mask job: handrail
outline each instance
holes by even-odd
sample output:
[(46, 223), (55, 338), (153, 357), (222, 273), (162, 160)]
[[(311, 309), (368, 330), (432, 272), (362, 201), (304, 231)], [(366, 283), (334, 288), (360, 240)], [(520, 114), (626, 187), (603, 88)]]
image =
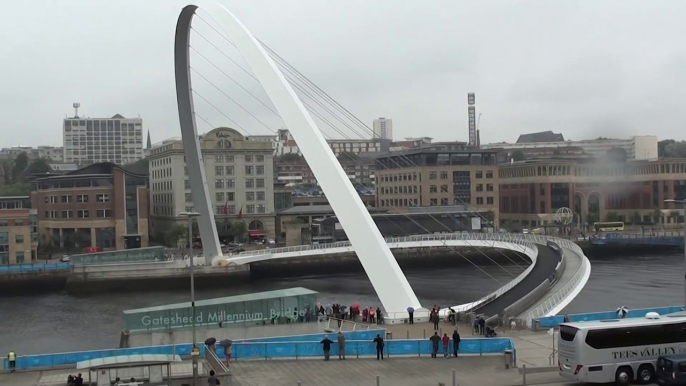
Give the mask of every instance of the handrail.
[(552, 309), (559, 304), (559, 302), (566, 298), (567, 295), (574, 290), (585, 275), (587, 267), (583, 259), (585, 259), (582, 249), (576, 244), (571, 242), (558, 240), (561, 246), (568, 249), (582, 257), (582, 262), (572, 278), (561, 288), (550, 296), (535, 308), (526, 314), (525, 319), (529, 327), (532, 327), (532, 323), (533, 319), (544, 316)]

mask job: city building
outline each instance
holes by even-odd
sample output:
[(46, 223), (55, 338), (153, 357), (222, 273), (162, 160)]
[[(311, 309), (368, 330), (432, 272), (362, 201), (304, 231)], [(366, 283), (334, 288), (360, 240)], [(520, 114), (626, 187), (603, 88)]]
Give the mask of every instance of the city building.
[[(610, 150), (619, 148), (624, 150), (628, 159), (643, 160), (654, 159), (658, 158), (658, 141), (656, 136), (635, 136), (628, 139), (610, 139), (600, 138), (591, 140), (565, 141), (550, 141), (556, 138), (563, 138), (561, 134), (557, 134), (550, 132), (528, 134), (521, 135), (517, 143), (496, 143), (481, 145), (481, 149), (500, 149), (511, 154), (517, 150), (531, 149), (540, 147), (551, 148), (558, 148), (575, 147), (580, 148), (586, 153), (599, 158), (606, 156)], [(535, 140), (539, 142), (531, 142)]]
[(625, 162), (592, 162), (588, 160), (545, 160), (520, 162), (509, 165), (501, 165), (498, 171), (500, 187), (500, 224), (515, 223), (527, 228), (554, 224), (560, 218), (555, 213), (561, 208), (570, 208), (576, 215), (574, 221), (582, 225), (589, 225), (599, 221), (620, 221), (631, 223), (674, 225), (678, 222), (683, 222), (683, 208), (672, 203), (664, 203), (665, 199), (686, 199), (686, 159), (661, 159), (657, 160), (632, 160)]
[[(386, 152), (390, 150), (391, 143), (391, 139), (375, 138), (369, 139), (328, 139), (326, 140), (333, 152), (337, 155), (344, 153), (350, 153), (363, 156), (372, 156), (381, 152)], [(257, 141), (275, 141), (272, 145), (274, 151), (274, 155), (281, 156), (288, 154), (294, 154), (303, 155), (290, 131), (286, 129), (281, 129), (276, 136), (253, 136), (247, 137), (247, 139)], [(392, 131), (392, 123), (390, 127)]]
[[(247, 224), (250, 238), (275, 237), (275, 227), (273, 149), (271, 143), (266, 141), (248, 140), (235, 129), (220, 127), (200, 136), (200, 146), (203, 158), (210, 195), (214, 208), (217, 225), (228, 222), (243, 221)], [(153, 145), (150, 156), (151, 206), (152, 233), (162, 235), (176, 224), (187, 224), (187, 219), (181, 213), (195, 210), (183, 152), (183, 145), (181, 139), (170, 139)]]
[(73, 163), (48, 163), (48, 165), (53, 171), (58, 172), (64, 172), (78, 170), (78, 165), (77, 165)]
[(41, 242), (48, 243), (64, 248), (73, 248), (82, 249), (88, 247), (113, 248), (120, 249), (145, 247), (149, 246), (148, 227), (149, 229), (148, 176), (133, 173), (112, 163), (96, 163), (66, 174), (37, 178), (32, 181), (32, 191), (31, 195), (32, 207), (37, 210), (38, 222), (38, 231)]
[(62, 147), (44, 146), (33, 147), (23, 146), (18, 146), (16, 147), (4, 148), (0, 150), (0, 155), (4, 155), (7, 157), (0, 157), (1, 158), (10, 158), (12, 159), (22, 153), (26, 153), (29, 160), (40, 159), (45, 159), (57, 163), (63, 162), (63, 154), (64, 150)]
[[(291, 162), (278, 162), (275, 168), (277, 182), (281, 182), (290, 185), (298, 185), (300, 184), (314, 186), (318, 186), (318, 181), (303, 157), (298, 160)], [(357, 189), (362, 185), (369, 187), (374, 184), (374, 160), (370, 158), (343, 155), (339, 155), (338, 160), (346, 173)]]
[(446, 206), (462, 205), (469, 210), (492, 211), (496, 220), (498, 218), (499, 204), (498, 152), (494, 150), (470, 150), (466, 147), (462, 150), (419, 149), (387, 154), (376, 158), (376, 184), (377, 206), (396, 212), (409, 212), (409, 207), (432, 206)]
[(35, 209), (30, 209), (30, 199), (27, 195), (20, 197), (0, 197), (0, 265), (27, 264), (36, 260), (38, 243), (37, 232), (37, 218)]
[(392, 140), (393, 138), (393, 124), (392, 119), (388, 119), (381, 117), (373, 121), (373, 137), (376, 138)]
[(86, 118), (77, 116), (63, 120), (64, 162), (82, 165), (103, 162), (110, 162), (121, 165), (134, 162), (144, 158), (142, 120), (141, 118), (126, 118), (118, 114), (110, 118)]

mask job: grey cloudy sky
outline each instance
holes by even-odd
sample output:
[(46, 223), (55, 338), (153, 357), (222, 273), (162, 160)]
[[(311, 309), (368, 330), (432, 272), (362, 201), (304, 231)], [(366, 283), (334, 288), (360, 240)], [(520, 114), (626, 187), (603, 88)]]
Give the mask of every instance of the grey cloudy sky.
[[(686, 117), (686, 1), (330, 1), (220, 0), (257, 36), (366, 123), (381, 115), (393, 119), (396, 139), (409, 136), (432, 136), (441, 140), (467, 140), (466, 93), (476, 91), (483, 143), (516, 140), (518, 133), (553, 130), (573, 139), (655, 133), (661, 138), (685, 139)], [(20, 145), (62, 145), (61, 120), (72, 113), (71, 102), (81, 102), (83, 114), (96, 118), (119, 113), (130, 118), (141, 115), (155, 142), (179, 134), (173, 75), (173, 34), (178, 12), (188, 2), (176, 0), (58, 1), (33, 0), (3, 4), (0, 73), (0, 97), (5, 118), (0, 133), (0, 147)], [(267, 134), (267, 130), (198, 80), (193, 84), (252, 134)], [(249, 105), (247, 98), (220, 74), (198, 64), (213, 82)], [(213, 124), (231, 125), (219, 113), (197, 101), (198, 112)], [(202, 51), (231, 75), (241, 71), (199, 42)], [(255, 108), (256, 114), (272, 127), (279, 127), (278, 120)], [(224, 42), (206, 27), (202, 32), (219, 45)], [(209, 129), (198, 122), (200, 131)]]

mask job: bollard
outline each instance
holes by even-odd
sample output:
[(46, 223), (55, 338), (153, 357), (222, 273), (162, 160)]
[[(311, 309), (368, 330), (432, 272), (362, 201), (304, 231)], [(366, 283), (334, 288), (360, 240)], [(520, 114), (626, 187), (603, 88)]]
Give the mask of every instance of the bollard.
[(456, 371), (455, 369), (452, 369), (452, 386), (457, 386), (457, 382)]
[(523, 364), (523, 368), (522, 372), (523, 376), (523, 386), (526, 386), (526, 364)]
[(443, 336), (442, 327), (440, 327), (439, 330), (439, 336)]
[(380, 386), (380, 377), (378, 374), (376, 377), (376, 386)]
[(407, 332), (407, 338), (405, 338), (409, 340), (410, 338), (410, 333), (408, 329)]
[(426, 339), (426, 329), (423, 329), (423, 338)]
[(301, 386), (301, 382), (299, 380), (297, 383), (297, 386)]

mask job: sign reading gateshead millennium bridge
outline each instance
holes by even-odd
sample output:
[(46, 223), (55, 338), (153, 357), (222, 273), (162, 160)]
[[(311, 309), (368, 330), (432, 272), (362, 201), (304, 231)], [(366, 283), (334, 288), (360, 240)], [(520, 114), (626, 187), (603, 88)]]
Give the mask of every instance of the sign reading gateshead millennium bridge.
[(161, 246), (151, 247), (102, 252), (85, 254), (71, 255), (70, 262), (75, 265), (93, 265), (106, 264), (129, 263), (143, 262), (160, 261), (164, 261), (164, 247)]
[[(239, 325), (244, 326), (269, 324), (294, 323), (313, 321), (318, 320), (314, 308), (317, 301), (317, 292), (304, 288), (295, 288), (196, 301), (195, 321), (196, 325), (217, 325), (221, 322), (223, 326), (227, 327)], [(141, 309), (127, 310), (123, 312), (127, 330), (131, 331), (152, 330), (165, 330), (189, 328), (192, 324), (192, 311), (190, 302), (185, 302)]]

